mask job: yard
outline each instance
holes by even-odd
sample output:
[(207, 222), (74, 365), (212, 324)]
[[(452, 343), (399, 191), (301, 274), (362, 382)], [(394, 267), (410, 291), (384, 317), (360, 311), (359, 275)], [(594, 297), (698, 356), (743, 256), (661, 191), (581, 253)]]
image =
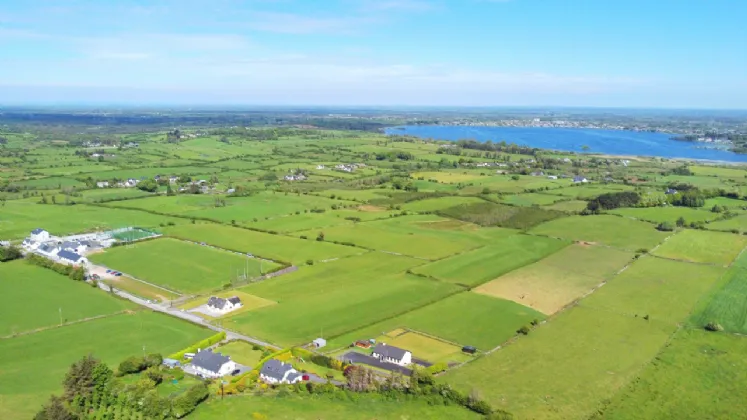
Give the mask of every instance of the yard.
[(513, 301), (549, 315), (556, 312), (610, 278), (627, 264), (634, 257), (631, 253), (603, 247), (583, 245), (572, 245), (537, 262), (518, 269), (482, 285), (475, 290), (476, 292)]
[(214, 351), (231, 357), (231, 360), (248, 367), (255, 367), (262, 358), (262, 350), (254, 350), (251, 344), (241, 341), (233, 341), (216, 348)]
[[(230, 252), (200, 245), (168, 238), (159, 239), (137, 243), (129, 247), (111, 248), (104, 253), (91, 255), (90, 261), (134, 276), (142, 280), (179, 292), (191, 294), (205, 293), (236, 281), (238, 275), (242, 275), (248, 265), (250, 278), (260, 276), (260, 261)], [(262, 262), (262, 272), (266, 272), (279, 266), (270, 262)]]
[(695, 262), (722, 265), (730, 265), (734, 260), (747, 245), (747, 236), (725, 233), (694, 230), (687, 229), (676, 234), (654, 252), (657, 256)]

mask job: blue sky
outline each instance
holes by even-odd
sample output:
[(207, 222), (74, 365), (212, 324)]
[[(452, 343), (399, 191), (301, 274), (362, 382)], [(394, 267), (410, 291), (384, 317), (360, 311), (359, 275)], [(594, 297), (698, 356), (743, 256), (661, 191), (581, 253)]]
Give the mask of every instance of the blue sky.
[(0, 0), (0, 104), (41, 103), (320, 105), (547, 106), (594, 106), (747, 109), (747, 0), (209, 0), (97, 0)]

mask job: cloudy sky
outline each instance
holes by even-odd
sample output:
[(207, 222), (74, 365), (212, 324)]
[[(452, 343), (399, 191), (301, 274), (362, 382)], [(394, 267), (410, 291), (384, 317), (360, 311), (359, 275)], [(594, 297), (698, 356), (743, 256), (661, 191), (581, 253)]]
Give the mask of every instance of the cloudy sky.
[(529, 106), (604, 106), (702, 108), (747, 108), (747, 1), (741, 0), (193, 0), (65, 0), (0, 0), (0, 104), (63, 103), (141, 104), (348, 105)]

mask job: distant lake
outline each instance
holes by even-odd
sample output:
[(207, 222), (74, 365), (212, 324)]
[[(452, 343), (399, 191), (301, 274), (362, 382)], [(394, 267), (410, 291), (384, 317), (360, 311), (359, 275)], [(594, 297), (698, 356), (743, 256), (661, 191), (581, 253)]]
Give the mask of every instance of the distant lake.
[(738, 162), (747, 162), (747, 155), (741, 155), (729, 151), (712, 148), (705, 148), (703, 143), (684, 142), (672, 140), (670, 134), (616, 130), (530, 127), (485, 127), (463, 126), (405, 126), (385, 129), (386, 134), (399, 135), (411, 135), (416, 137), (455, 141), (462, 139), (471, 139), (483, 142), (489, 140), (496, 142), (503, 141), (536, 148), (583, 153), (582, 146), (589, 146), (588, 153), (635, 156), (643, 156)]

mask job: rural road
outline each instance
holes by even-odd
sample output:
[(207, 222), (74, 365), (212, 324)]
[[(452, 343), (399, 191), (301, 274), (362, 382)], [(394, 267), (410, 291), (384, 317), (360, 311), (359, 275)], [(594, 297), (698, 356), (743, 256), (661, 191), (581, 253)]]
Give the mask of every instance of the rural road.
[[(239, 340), (258, 345), (275, 349), (279, 347), (267, 342), (222, 328), (209, 323), (204, 319), (196, 315), (177, 308), (173, 308), (163, 304), (153, 303), (118, 289), (114, 288), (113, 293), (116, 295), (152, 310), (167, 314), (208, 328), (218, 332), (226, 332), (226, 340)], [(111, 292), (111, 287), (99, 281), (98, 287), (107, 292)]]

